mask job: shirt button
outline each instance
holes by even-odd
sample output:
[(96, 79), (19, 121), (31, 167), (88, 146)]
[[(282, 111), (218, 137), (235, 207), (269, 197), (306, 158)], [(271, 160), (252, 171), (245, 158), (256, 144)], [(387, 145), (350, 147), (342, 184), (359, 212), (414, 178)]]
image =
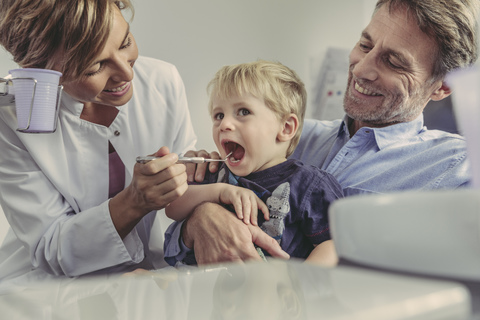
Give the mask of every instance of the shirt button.
[(115, 136), (119, 136), (120, 134), (120, 133), (117, 129), (114, 133)]

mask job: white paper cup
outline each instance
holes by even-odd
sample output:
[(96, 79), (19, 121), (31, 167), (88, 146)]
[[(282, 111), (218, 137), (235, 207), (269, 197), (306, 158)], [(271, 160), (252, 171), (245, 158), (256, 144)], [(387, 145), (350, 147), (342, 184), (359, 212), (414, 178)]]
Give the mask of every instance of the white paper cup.
[[(53, 70), (29, 68), (23, 68), (21, 69), (15, 69), (8, 71), (12, 76), (15, 95), (16, 112), (19, 131), (39, 133), (55, 132), (57, 99), (59, 87), (59, 81), (61, 73)], [(35, 95), (33, 96), (34, 90), (35, 86)], [(32, 97), (33, 99), (33, 107), (32, 104)], [(36, 88), (35, 83), (34, 78), (36, 81)]]

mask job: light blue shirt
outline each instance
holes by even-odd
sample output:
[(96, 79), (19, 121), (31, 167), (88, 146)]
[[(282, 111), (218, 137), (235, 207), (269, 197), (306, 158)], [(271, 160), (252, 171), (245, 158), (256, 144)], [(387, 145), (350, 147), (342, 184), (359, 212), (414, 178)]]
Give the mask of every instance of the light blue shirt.
[(397, 124), (381, 128), (362, 127), (350, 139), (347, 123), (348, 119), (331, 121), (306, 120), (300, 142), (292, 157), (300, 160), (305, 163), (317, 166), (335, 176), (344, 190), (345, 196), (363, 193), (383, 193), (414, 189), (427, 190), (448, 188), (452, 189), (467, 185), (470, 179), (470, 172), (466, 152), (466, 141), (462, 136), (437, 130), (428, 130), (423, 125), (423, 115), (410, 122)]
[[(383, 193), (414, 189), (424, 190), (456, 188), (468, 185), (470, 178), (470, 171), (466, 156), (466, 141), (462, 136), (437, 130), (428, 130), (423, 124), (423, 115), (410, 122), (397, 124), (382, 128), (374, 128), (364, 127), (358, 130), (351, 139), (348, 130), (348, 116), (344, 120), (322, 121), (309, 119), (305, 121), (300, 142), (291, 158), (296, 158), (307, 164), (315, 165), (335, 176), (342, 187), (346, 196), (364, 193)], [(180, 239), (181, 223), (173, 223), (165, 234), (165, 258), (168, 263), (173, 265), (184, 258), (187, 249)]]

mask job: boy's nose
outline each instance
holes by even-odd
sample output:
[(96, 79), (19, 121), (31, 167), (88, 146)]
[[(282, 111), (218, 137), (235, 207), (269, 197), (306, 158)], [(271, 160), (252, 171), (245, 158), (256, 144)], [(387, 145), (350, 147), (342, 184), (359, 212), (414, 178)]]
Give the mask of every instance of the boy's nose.
[(231, 130), (229, 131), (234, 130), (234, 124), (231, 117), (225, 116), (222, 120), (220, 126), (220, 130), (224, 131)]

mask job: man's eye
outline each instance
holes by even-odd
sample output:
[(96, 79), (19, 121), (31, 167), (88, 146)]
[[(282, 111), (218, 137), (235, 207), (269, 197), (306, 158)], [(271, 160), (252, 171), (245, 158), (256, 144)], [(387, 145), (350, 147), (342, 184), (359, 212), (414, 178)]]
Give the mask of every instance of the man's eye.
[(362, 43), (359, 43), (359, 46), (362, 51), (367, 52), (371, 50), (371, 48), (369, 46)]
[(393, 63), (389, 60), (388, 63), (391, 67), (397, 69), (401, 67)]
[(391, 68), (396, 69), (401, 69), (402, 67), (399, 63), (395, 62), (390, 59), (387, 59), (386, 62)]

